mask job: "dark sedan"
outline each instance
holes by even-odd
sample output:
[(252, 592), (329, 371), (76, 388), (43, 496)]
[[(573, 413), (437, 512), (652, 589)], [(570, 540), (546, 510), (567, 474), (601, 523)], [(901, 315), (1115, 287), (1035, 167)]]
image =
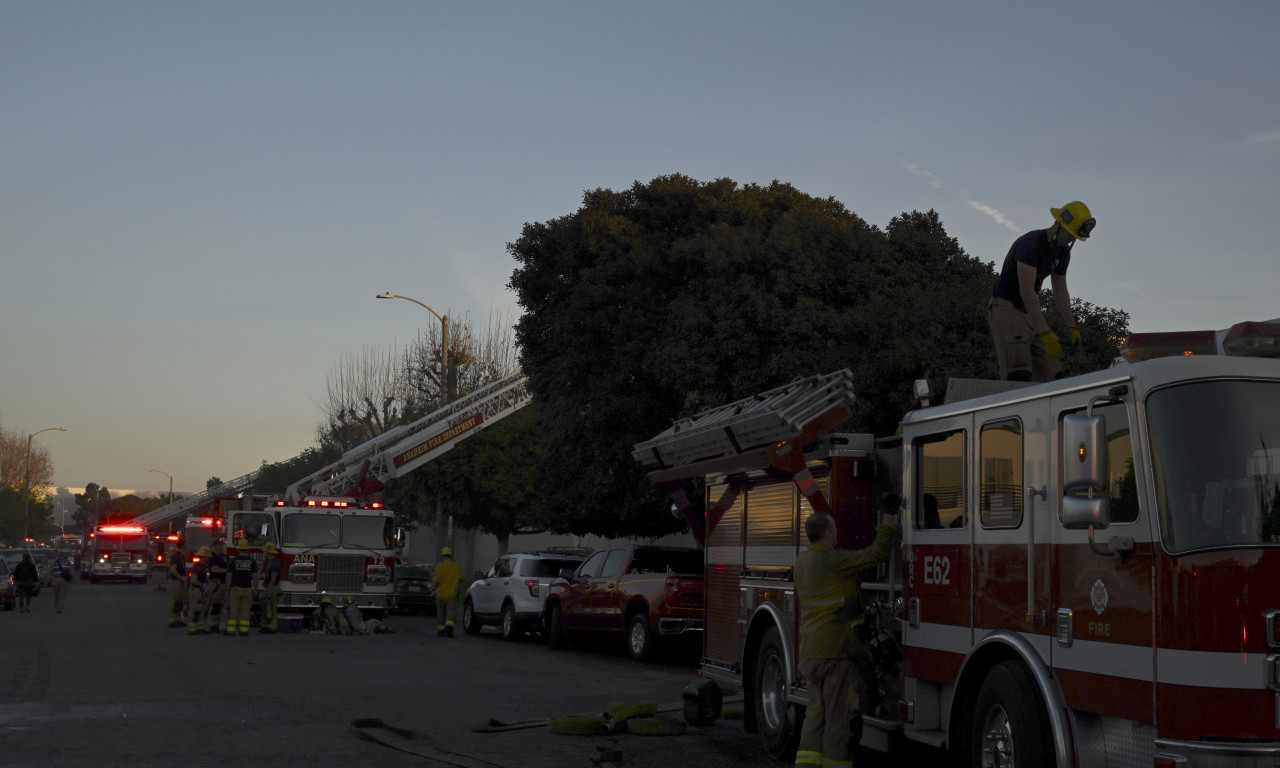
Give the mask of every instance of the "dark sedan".
[(394, 595), (393, 610), (400, 613), (424, 613), (435, 615), (435, 591), (432, 581), (434, 570), (433, 565), (401, 565), (396, 567), (394, 574)]

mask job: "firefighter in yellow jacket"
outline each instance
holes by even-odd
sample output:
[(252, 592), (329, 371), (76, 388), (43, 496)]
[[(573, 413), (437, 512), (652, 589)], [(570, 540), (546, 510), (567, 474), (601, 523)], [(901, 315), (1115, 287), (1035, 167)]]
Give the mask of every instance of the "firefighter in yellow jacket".
[[(855, 627), (861, 618), (857, 573), (879, 562), (887, 556), (896, 538), (896, 525), (883, 523), (877, 527), (874, 542), (864, 550), (837, 550), (837, 526), (830, 514), (815, 512), (806, 520), (805, 529), (811, 547), (796, 559), (794, 582), (800, 605), (799, 658), (801, 673), (808, 683), (809, 699), (795, 760), (797, 766), (827, 768), (849, 768), (852, 764), (850, 738), (852, 734), (851, 721), (859, 718), (860, 690), (861, 686), (854, 657), (861, 647)], [(894, 496), (884, 504), (884, 513), (895, 523), (900, 501)]]
[(453, 638), (458, 610), (458, 603), (461, 575), (461, 568), (453, 558), (451, 548), (443, 547), (441, 551), (441, 561), (435, 568), (432, 581), (435, 588), (437, 609), (437, 635)]

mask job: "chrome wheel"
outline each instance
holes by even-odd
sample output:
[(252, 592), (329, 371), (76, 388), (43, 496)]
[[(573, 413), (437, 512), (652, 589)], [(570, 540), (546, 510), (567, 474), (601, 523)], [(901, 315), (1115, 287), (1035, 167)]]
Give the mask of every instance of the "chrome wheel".
[(983, 768), (1014, 768), (1016, 764), (1013, 735), (1009, 716), (1002, 706), (994, 706), (985, 714), (981, 750), (981, 764)]

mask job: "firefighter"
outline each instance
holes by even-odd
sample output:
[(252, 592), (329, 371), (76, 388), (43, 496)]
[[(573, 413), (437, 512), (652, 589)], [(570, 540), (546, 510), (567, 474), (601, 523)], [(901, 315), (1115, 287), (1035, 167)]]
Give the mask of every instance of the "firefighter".
[(250, 630), (251, 611), (253, 602), (253, 588), (257, 570), (257, 563), (251, 555), (247, 541), (241, 539), (236, 542), (236, 554), (229, 559), (227, 569), (228, 601), (228, 622), (225, 635), (248, 635)]
[(320, 610), (320, 622), (325, 634), (334, 634), (351, 635), (353, 630), (344, 612), (335, 606), (331, 597), (326, 595), (321, 599)]
[(168, 594), (170, 602), (170, 612), (167, 625), (171, 628), (180, 628), (184, 626), (182, 615), (184, 604), (187, 600), (188, 584), (185, 560), (182, 553), (181, 544), (171, 553), (168, 563), (167, 578)]
[(267, 542), (264, 547), (264, 552), (266, 559), (262, 573), (262, 607), (260, 633), (276, 633), (278, 629), (278, 614), (277, 610), (279, 598), (281, 592), (280, 583), (282, 567), (277, 546), (272, 542)]
[[(838, 532), (833, 516), (817, 511), (805, 521), (805, 530), (811, 546), (795, 560), (794, 581), (800, 607), (799, 656), (801, 673), (808, 683), (809, 699), (796, 755), (796, 766), (851, 766), (852, 747), (860, 741), (861, 721), (859, 696), (867, 681), (859, 681), (856, 658), (864, 654), (856, 629), (862, 617), (857, 573), (885, 559), (893, 545), (897, 526), (882, 522), (871, 545), (861, 550), (836, 550)], [(896, 521), (900, 500), (894, 495), (884, 502), (885, 519)]]
[(1073, 316), (1066, 277), (1073, 244), (1078, 240), (1087, 240), (1096, 223), (1087, 205), (1074, 200), (1061, 208), (1050, 208), (1054, 222), (1049, 228), (1034, 230), (1021, 236), (1014, 242), (1006, 256), (989, 302), (988, 319), (996, 350), (1000, 376), (1003, 380), (1044, 382), (1054, 380), (1061, 368), (1062, 345), (1051, 329), (1040, 307), (1039, 292), (1046, 277), (1050, 277), (1055, 306), (1067, 330), (1069, 342), (1073, 348), (1080, 348), (1081, 336)]
[(218, 540), (213, 544), (212, 553), (208, 559), (208, 567), (209, 581), (207, 589), (208, 610), (207, 627), (212, 632), (217, 633), (221, 627), (221, 611), (226, 599), (227, 588), (228, 562), (226, 554), (226, 546), (224, 540)]
[(193, 558), (189, 573), (188, 593), (188, 635), (206, 634), (208, 630), (207, 617), (210, 582), (208, 566), (212, 553), (209, 547), (201, 547)]
[(441, 549), (441, 561), (435, 570), (432, 581), (436, 591), (437, 613), (437, 636), (453, 637), (458, 611), (458, 592), (460, 587), (461, 567), (453, 560), (451, 548), (446, 546)]

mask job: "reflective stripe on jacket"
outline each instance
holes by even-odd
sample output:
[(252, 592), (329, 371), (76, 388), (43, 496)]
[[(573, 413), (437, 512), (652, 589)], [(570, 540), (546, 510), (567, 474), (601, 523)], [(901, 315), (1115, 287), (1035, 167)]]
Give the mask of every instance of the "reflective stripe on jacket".
[(814, 543), (796, 559), (794, 577), (795, 587), (800, 606), (800, 635), (799, 652), (800, 660), (846, 658), (856, 642), (855, 622), (860, 619), (857, 573), (885, 559), (895, 539), (896, 529), (889, 525), (879, 525), (873, 543), (862, 550), (834, 550)]

